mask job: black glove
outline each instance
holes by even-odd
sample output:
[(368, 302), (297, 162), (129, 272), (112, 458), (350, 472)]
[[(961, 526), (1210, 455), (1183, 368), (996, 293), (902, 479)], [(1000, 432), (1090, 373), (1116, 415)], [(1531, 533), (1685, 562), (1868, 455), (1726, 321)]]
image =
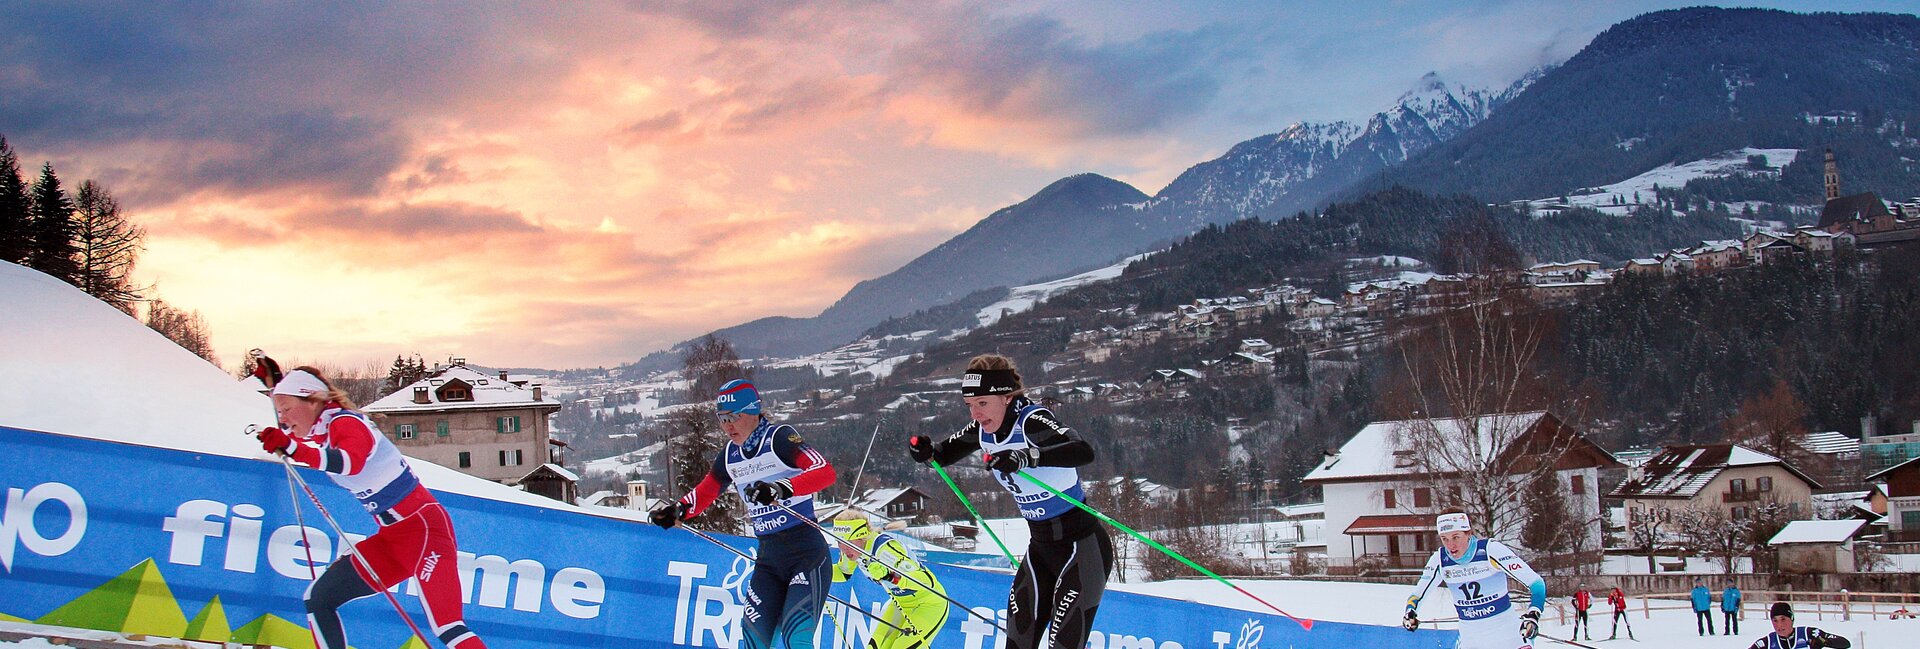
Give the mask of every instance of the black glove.
[(1808, 633), (1808, 646), (1812, 649), (1824, 649), (1826, 645), (1825, 639), (1822, 633)]
[(1029, 447), (1005, 450), (987, 455), (983, 462), (991, 469), (1002, 473), (1011, 474), (1035, 465), (1035, 452)]
[(664, 529), (668, 529), (674, 526), (678, 521), (690, 518), (694, 506), (690, 503), (675, 501), (664, 501), (657, 504), (650, 512), (650, 521)]
[(1530, 641), (1534, 639), (1538, 634), (1538, 623), (1540, 616), (1540, 611), (1536, 610), (1529, 610), (1521, 616), (1521, 621), (1520, 630), (1524, 639)]
[(933, 444), (930, 438), (916, 435), (909, 439), (909, 453), (914, 462), (924, 465), (933, 459), (935, 452)]
[(1406, 613), (1401, 625), (1405, 629), (1410, 632), (1417, 630), (1420, 624), (1419, 619), (1415, 610), (1409, 609)]
[(792, 496), (793, 490), (790, 480), (782, 479), (771, 482), (757, 482), (750, 486), (748, 492), (749, 498), (754, 502), (764, 506), (776, 503)]

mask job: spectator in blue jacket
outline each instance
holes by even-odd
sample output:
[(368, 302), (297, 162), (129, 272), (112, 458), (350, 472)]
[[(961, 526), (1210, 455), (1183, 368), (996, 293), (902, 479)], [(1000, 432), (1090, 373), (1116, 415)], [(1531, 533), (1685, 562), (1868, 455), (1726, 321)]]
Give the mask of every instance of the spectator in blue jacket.
[(1738, 635), (1738, 623), (1740, 615), (1740, 609), (1743, 599), (1741, 592), (1730, 579), (1722, 594), (1721, 610), (1724, 614), (1724, 635)]
[(1692, 608), (1696, 615), (1698, 634), (1702, 636), (1714, 634), (1713, 620), (1711, 616), (1712, 600), (1712, 593), (1697, 576), (1694, 581), (1694, 586), (1690, 593)]

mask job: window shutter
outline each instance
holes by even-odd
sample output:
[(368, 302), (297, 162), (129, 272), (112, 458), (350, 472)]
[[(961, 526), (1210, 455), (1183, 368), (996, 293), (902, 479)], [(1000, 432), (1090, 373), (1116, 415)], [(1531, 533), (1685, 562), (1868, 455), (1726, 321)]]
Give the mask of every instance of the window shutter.
[(505, 433), (505, 417), (496, 417), (496, 433)]

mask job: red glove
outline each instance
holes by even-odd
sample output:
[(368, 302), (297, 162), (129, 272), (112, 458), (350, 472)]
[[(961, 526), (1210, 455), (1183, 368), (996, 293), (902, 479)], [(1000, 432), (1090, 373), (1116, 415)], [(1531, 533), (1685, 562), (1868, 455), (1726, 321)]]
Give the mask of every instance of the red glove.
[(290, 455), (297, 444), (293, 437), (284, 431), (276, 427), (267, 427), (257, 432), (256, 437), (261, 443), (265, 451), (282, 455)]

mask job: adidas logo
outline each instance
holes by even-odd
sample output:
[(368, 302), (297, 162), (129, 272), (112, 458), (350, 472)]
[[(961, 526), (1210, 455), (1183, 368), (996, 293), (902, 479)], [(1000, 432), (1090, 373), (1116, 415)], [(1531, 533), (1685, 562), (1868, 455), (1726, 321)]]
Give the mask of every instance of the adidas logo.
[(806, 573), (798, 573), (789, 583), (789, 585), (811, 585), (807, 577)]

